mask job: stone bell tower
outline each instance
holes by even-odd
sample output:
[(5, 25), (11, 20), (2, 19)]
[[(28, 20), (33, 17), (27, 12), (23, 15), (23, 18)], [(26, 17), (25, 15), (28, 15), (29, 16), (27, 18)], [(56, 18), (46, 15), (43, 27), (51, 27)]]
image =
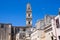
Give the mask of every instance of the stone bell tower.
[(28, 27), (32, 27), (32, 12), (30, 3), (27, 3), (26, 14), (26, 26)]

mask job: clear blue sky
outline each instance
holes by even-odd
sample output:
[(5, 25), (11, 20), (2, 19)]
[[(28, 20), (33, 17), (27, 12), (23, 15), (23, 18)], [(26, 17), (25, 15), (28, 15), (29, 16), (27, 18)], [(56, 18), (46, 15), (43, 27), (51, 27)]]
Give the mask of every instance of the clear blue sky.
[[(26, 5), (28, 2), (28, 0), (0, 0), (0, 23), (12, 23), (12, 25), (17, 26), (25, 26), (26, 18)], [(47, 14), (52, 15), (57, 15), (58, 13), (58, 9), (60, 6), (60, 0), (29, 0), (30, 3), (32, 8), (33, 21), (33, 25), (36, 23), (37, 19), (41, 19), (45, 17), (43, 16)]]

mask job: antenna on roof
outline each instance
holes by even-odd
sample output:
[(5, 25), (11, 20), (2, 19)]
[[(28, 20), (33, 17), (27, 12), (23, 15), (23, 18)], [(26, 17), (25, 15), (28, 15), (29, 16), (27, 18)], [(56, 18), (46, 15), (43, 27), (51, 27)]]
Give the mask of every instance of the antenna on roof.
[(60, 14), (60, 7), (59, 9), (59, 16)]

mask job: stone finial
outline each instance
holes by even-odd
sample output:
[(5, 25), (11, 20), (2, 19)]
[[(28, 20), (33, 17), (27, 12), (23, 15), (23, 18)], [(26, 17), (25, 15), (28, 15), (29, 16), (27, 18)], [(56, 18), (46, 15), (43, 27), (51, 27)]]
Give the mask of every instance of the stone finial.
[(60, 9), (59, 7), (59, 11), (60, 13)]

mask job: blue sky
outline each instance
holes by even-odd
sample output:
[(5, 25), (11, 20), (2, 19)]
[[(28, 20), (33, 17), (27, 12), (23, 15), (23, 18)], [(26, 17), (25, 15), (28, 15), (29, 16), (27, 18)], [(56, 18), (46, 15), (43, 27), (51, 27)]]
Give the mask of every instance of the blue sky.
[[(26, 24), (26, 5), (28, 2), (28, 0), (0, 0), (0, 23), (12, 23), (12, 25), (17, 26), (25, 26)], [(43, 16), (47, 14), (52, 15), (58, 15), (58, 9), (60, 6), (60, 0), (29, 0), (30, 3), (32, 8), (33, 22), (33, 27), (34, 25), (38, 19), (43, 19), (45, 17)]]

